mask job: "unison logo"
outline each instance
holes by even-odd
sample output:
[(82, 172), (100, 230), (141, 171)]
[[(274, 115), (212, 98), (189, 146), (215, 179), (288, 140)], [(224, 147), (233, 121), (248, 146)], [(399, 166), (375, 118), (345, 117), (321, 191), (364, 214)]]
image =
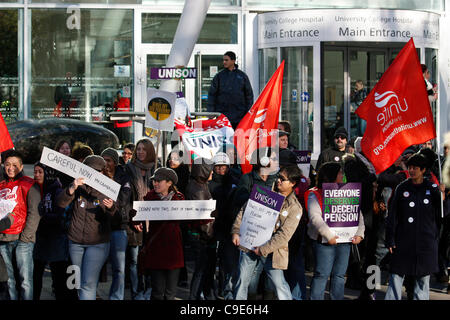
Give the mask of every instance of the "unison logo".
[(404, 104), (403, 106), (396, 93), (392, 91), (387, 91), (380, 94), (376, 92), (375, 95), (375, 106), (382, 111), (377, 115), (377, 122), (382, 126), (390, 122), (391, 119), (398, 115), (402, 112), (406, 112), (408, 110), (408, 106), (405, 98), (404, 100), (403, 98)]

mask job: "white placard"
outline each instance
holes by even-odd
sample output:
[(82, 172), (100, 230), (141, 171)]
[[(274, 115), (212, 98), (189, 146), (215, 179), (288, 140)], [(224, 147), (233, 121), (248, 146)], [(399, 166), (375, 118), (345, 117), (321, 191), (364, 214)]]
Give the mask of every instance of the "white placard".
[(137, 211), (136, 215), (133, 217), (133, 221), (141, 221), (148, 220), (152, 221), (171, 220), (202, 220), (215, 219), (211, 216), (211, 212), (215, 210), (216, 206), (216, 200), (179, 200), (175, 201), (133, 201), (133, 209)]
[[(17, 202), (13, 199), (0, 198), (0, 220), (1, 220), (6, 217), (9, 213), (13, 212), (14, 209), (17, 204)], [(2, 196), (0, 193), (0, 197)], [(3, 194), (3, 189), (2, 192)]]
[(175, 107), (177, 98), (175, 93), (157, 89), (147, 88), (147, 101), (145, 109), (146, 118), (145, 121), (145, 127), (154, 129), (156, 130), (173, 132), (174, 128)]
[(130, 66), (128, 65), (115, 65), (114, 68), (114, 77), (130, 77)]
[(407, 10), (394, 10), (372, 9), (368, 10), (360, 9), (337, 9), (313, 10), (295, 10), (271, 12), (258, 15), (258, 48), (288, 44), (321, 41), (334, 41), (407, 42), (413, 36), (416, 46), (425, 46), (439, 49), (439, 14)]
[(117, 197), (121, 187), (118, 183), (92, 168), (82, 163), (60, 153), (44, 146), (41, 157), (40, 162), (54, 169), (64, 173), (76, 179), (81, 177), (85, 179), (85, 184), (90, 186), (116, 202)]
[(275, 225), (278, 218), (279, 212), (252, 200), (249, 200), (245, 209), (240, 228), (240, 246), (252, 250), (265, 244), (272, 236)]

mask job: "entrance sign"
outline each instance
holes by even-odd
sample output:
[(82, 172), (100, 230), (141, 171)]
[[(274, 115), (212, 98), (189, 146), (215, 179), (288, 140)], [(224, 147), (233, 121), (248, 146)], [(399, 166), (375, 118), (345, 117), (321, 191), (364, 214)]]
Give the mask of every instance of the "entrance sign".
[(148, 220), (152, 221), (171, 220), (203, 220), (214, 219), (210, 213), (216, 209), (216, 200), (182, 200), (178, 201), (133, 201), (133, 209), (137, 211), (136, 215), (133, 217), (133, 221), (141, 221)]
[(174, 127), (174, 122), (176, 99), (176, 94), (172, 92), (165, 91), (151, 88), (147, 88), (147, 101), (145, 113), (146, 114), (145, 123), (145, 128), (151, 128), (156, 130), (172, 132)]
[[(361, 183), (348, 183), (344, 184), (332, 183), (323, 183), (323, 219), (334, 233), (338, 236), (337, 243), (342, 243), (351, 242), (351, 238), (356, 234), (358, 228), (360, 211), (361, 195)], [(325, 243), (327, 242), (324, 238), (321, 242)]]
[(262, 246), (272, 237), (273, 231), (285, 197), (268, 189), (255, 185), (254, 184), (250, 197), (243, 215), (240, 230), (240, 246), (252, 250), (256, 247)]
[(332, 41), (373, 42), (408, 42), (412, 36), (417, 44), (439, 49), (439, 23), (440, 15), (433, 13), (407, 10), (345, 9), (327, 9), (325, 10), (294, 10), (264, 13), (258, 15), (258, 48), (288, 44), (292, 45), (296, 42)]
[(193, 79), (197, 78), (197, 69), (195, 68), (178, 68), (175, 67), (171, 68), (151, 68), (151, 72), (150, 77), (152, 79)]
[(116, 202), (121, 186), (118, 183), (92, 168), (82, 163), (60, 153), (44, 146), (41, 157), (40, 162), (52, 168), (68, 175), (74, 178), (85, 178), (85, 184), (90, 186)]

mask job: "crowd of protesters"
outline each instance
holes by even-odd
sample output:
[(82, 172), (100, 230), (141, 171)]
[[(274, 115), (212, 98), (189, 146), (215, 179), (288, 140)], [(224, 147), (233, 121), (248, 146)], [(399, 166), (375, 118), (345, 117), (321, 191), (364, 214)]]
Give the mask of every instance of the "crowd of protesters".
[[(433, 141), (409, 147), (390, 168), (379, 174), (363, 153), (359, 136), (350, 146), (348, 132), (343, 127), (335, 130), (333, 146), (323, 151), (307, 178), (297, 165), (293, 145), (289, 142), (290, 131), (289, 122), (280, 122), (279, 144), (276, 149), (266, 147), (255, 150), (252, 155), (253, 171), (242, 175), (234, 146), (227, 145), (211, 159), (199, 159), (185, 164), (183, 151), (174, 146), (165, 162), (158, 158), (153, 143), (147, 138), (125, 145), (122, 154), (112, 148), (107, 148), (97, 155), (85, 144), (59, 140), (53, 149), (90, 167), (121, 185), (116, 202), (84, 183), (84, 178), (74, 179), (39, 162), (34, 165), (34, 178), (24, 175), (22, 154), (12, 149), (1, 154), (0, 189), (2, 199), (16, 199), (17, 205), (0, 223), (0, 300), (40, 300), (44, 270), (50, 267), (53, 293), (56, 300), (98, 300), (97, 288), (107, 263), (111, 266), (112, 278), (109, 300), (124, 300), (128, 282), (131, 298), (137, 300), (175, 300), (178, 286), (188, 288), (190, 300), (234, 299), (239, 300), (268, 299), (291, 300), (324, 300), (328, 279), (330, 283), (330, 299), (343, 300), (345, 287), (360, 290), (360, 299), (376, 299), (374, 287), (368, 286), (368, 267), (376, 265), (390, 273), (386, 299), (401, 299), (402, 286), (406, 287), (408, 299), (429, 299), (430, 276), (436, 277), (438, 282), (448, 283), (450, 229), (448, 216), (450, 189), (450, 163), (447, 159), (450, 135), (446, 136), (443, 155), (437, 155)], [(336, 236), (322, 217), (322, 184), (345, 182), (361, 182), (362, 194), (357, 232), (349, 243), (338, 243)], [(240, 225), (254, 184), (282, 194), (285, 198), (271, 238), (262, 246), (249, 250), (240, 246)], [(133, 201), (155, 201), (206, 200), (216, 200), (216, 208), (208, 220), (134, 221)], [(186, 265), (188, 250), (195, 259), (190, 284)], [(314, 273), (308, 294), (305, 273), (308, 269)], [(79, 283), (71, 287), (71, 271), (80, 273)]]

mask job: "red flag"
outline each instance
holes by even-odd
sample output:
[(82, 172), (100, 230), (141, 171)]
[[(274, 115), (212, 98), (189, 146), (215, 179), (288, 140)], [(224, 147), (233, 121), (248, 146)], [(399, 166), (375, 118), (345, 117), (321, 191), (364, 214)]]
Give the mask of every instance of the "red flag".
[(2, 152), (6, 150), (12, 149), (14, 146), (10, 136), (9, 132), (2, 116), (1, 111), (0, 113), (0, 152)]
[(412, 37), (401, 51), (363, 102), (356, 111), (359, 117), (367, 121), (367, 126), (361, 142), (362, 151), (373, 164), (377, 173), (384, 171), (397, 159), (406, 148), (414, 144), (419, 144), (436, 137), (435, 126), (420, 64)]
[(235, 131), (234, 141), (240, 160), (242, 172), (245, 174), (252, 170), (252, 166), (249, 161), (253, 151), (260, 147), (273, 146), (277, 143), (277, 139), (272, 139), (272, 137), (276, 138), (278, 131), (278, 125), (282, 94), (282, 84), (284, 69), (284, 59), (269, 81), (256, 101), (248, 112), (240, 122)]

